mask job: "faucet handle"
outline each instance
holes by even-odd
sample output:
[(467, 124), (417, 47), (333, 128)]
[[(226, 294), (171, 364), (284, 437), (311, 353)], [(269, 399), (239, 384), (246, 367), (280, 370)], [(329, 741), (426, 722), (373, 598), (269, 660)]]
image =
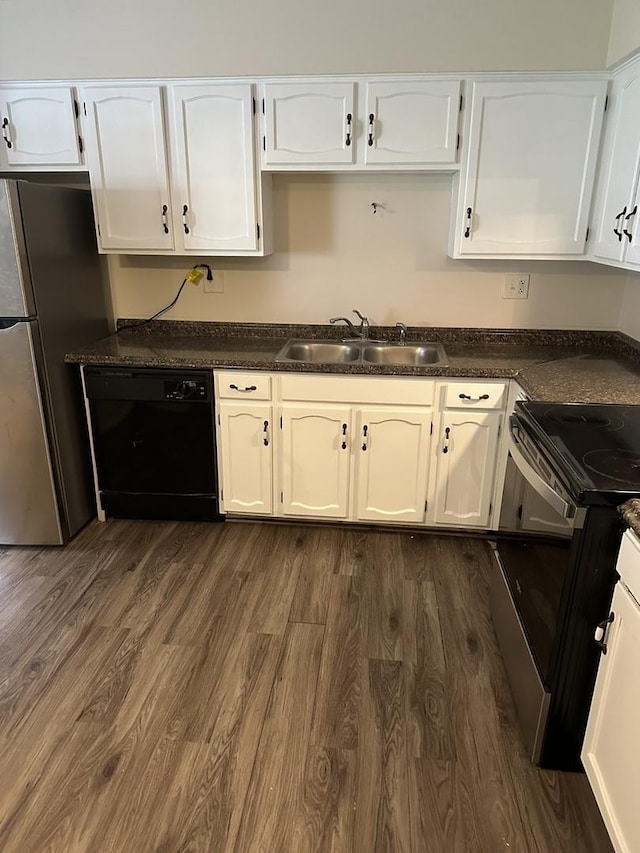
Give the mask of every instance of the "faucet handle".
[(356, 309), (352, 309), (353, 313), (355, 313), (362, 322), (368, 321), (368, 318), (362, 315), (360, 311)]

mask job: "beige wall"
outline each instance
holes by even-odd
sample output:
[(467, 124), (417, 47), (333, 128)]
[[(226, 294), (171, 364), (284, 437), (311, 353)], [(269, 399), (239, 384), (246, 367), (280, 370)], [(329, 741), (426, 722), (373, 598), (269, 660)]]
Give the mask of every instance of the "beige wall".
[(640, 0), (614, 0), (609, 47), (608, 51), (607, 64), (611, 65), (633, 51), (640, 47)]
[(626, 282), (626, 286), (624, 291), (620, 316), (619, 325), (620, 330), (639, 340), (640, 340), (640, 273), (631, 272), (627, 274)]
[[(323, 4), (301, 0), (245, 4), (232, 0), (135, 0), (57, 0), (0, 0), (0, 79), (237, 75), (462, 70), (585, 69), (605, 66), (613, 0), (436, 0), (326, 0)], [(451, 183), (450, 176), (284, 176), (275, 177), (276, 254), (265, 260), (225, 261), (213, 265), (224, 271), (224, 294), (206, 294), (190, 285), (171, 317), (226, 320), (319, 322), (357, 306), (378, 322), (482, 326), (617, 327), (625, 288), (625, 276), (588, 263), (472, 263), (449, 260), (446, 255)], [(184, 274), (186, 259), (114, 257), (110, 262), (116, 315), (145, 317), (171, 299)], [(531, 297), (525, 301), (500, 299), (505, 272), (531, 271)], [(385, 206), (375, 217), (370, 213), (372, 200)], [(637, 0), (616, 0), (617, 14), (626, 5)]]
[[(275, 254), (268, 258), (211, 262), (214, 269), (223, 271), (224, 294), (204, 294), (202, 286), (188, 286), (170, 317), (224, 321), (325, 323), (330, 316), (348, 313), (356, 306), (378, 323), (392, 324), (398, 321), (416, 325), (572, 328), (617, 328), (625, 285), (626, 273), (585, 262), (469, 262), (449, 259), (446, 255), (452, 178), (446, 175), (395, 175), (275, 175), (274, 185)], [(110, 264), (116, 316), (146, 317), (170, 301), (188, 268), (185, 259), (115, 257)], [(501, 296), (505, 272), (531, 272), (530, 299), (505, 301)], [(371, 202), (382, 206), (374, 216)]]
[(157, 76), (240, 75), (303, 73), (599, 68), (605, 65), (613, 0), (407, 0), (323, 0), (286, 0), (244, 3), (237, 0), (108, 0), (0, 0), (0, 79)]

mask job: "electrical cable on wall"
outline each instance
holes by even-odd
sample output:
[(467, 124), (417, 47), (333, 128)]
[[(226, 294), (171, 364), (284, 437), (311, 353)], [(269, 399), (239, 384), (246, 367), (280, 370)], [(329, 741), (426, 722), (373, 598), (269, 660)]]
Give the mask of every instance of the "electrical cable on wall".
[(206, 269), (206, 276), (208, 281), (213, 281), (213, 276), (212, 271), (209, 265), (205, 263), (201, 263), (195, 265), (184, 278), (173, 300), (167, 305), (149, 317), (139, 322), (126, 325), (116, 329), (116, 334), (125, 329), (133, 329), (149, 323), (156, 319), (168, 311), (176, 305), (187, 282), (197, 284), (204, 275), (200, 270), (201, 268)]

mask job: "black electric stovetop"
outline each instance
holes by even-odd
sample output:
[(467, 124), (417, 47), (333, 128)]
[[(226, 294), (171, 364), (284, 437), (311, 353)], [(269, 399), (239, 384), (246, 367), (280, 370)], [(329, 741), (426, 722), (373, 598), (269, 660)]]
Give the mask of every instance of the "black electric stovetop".
[(632, 406), (608, 404), (592, 405), (578, 403), (560, 404), (533, 402), (517, 402), (516, 414), (529, 433), (546, 452), (548, 458), (560, 466), (567, 485), (582, 503), (599, 503), (598, 496), (606, 503), (613, 501), (620, 502), (640, 494), (640, 406)]

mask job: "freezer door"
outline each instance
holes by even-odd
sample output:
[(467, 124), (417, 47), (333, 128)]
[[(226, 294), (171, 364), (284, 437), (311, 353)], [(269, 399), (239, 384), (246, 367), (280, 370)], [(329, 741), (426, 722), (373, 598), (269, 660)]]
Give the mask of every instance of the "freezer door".
[(14, 181), (0, 180), (0, 318), (24, 317), (35, 314), (35, 308), (29, 275), (29, 269), (23, 235), (17, 186)]
[(0, 545), (36, 545), (61, 544), (63, 540), (42, 404), (35, 366), (33, 335), (36, 322), (0, 321)]

